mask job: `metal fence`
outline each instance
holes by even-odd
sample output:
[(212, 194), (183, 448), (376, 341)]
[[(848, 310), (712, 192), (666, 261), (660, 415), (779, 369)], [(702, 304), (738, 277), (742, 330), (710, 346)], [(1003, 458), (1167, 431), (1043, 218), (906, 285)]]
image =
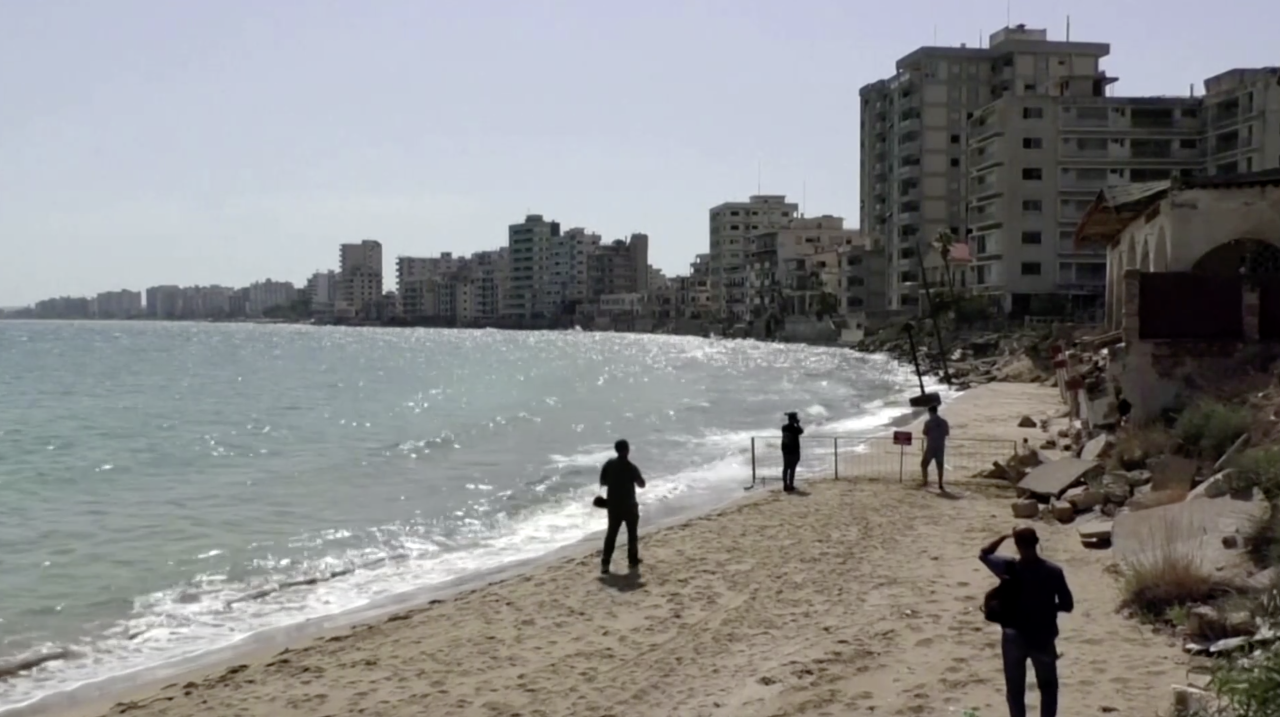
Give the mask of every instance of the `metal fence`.
[[(899, 432), (899, 440), (890, 434), (801, 436), (801, 460), (797, 470), (797, 480), (809, 478), (920, 480), (920, 464), (923, 457), (923, 441), (920, 435), (910, 435), (910, 445), (902, 445), (903, 432)], [(980, 476), (990, 470), (996, 461), (1005, 462), (1018, 452), (1018, 442), (1010, 440), (995, 440), (950, 438), (947, 442), (944, 460), (947, 481), (963, 482)], [(752, 487), (764, 485), (771, 481), (781, 481), (783, 462), (781, 450), (781, 436), (758, 436), (751, 439)], [(936, 480), (936, 471), (931, 466), (930, 473), (931, 480)]]

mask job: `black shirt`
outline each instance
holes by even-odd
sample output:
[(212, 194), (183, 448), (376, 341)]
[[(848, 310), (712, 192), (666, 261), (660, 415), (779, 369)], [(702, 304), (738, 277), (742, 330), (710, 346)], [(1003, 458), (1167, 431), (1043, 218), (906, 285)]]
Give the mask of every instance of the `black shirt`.
[(1058, 612), (1071, 612), (1074, 606), (1073, 598), (1066, 581), (1062, 568), (1047, 560), (1020, 561), (1011, 557), (992, 554), (980, 556), (980, 560), (1001, 580), (1015, 579), (1013, 594), (1015, 604), (1010, 606), (1011, 620), (1004, 628), (1016, 631), (1029, 642), (1050, 643), (1058, 636), (1057, 617)]
[(800, 442), (799, 437), (804, 433), (804, 429), (797, 423), (788, 423), (782, 427), (782, 452), (786, 454), (799, 455), (800, 451)]
[(639, 469), (627, 459), (616, 457), (606, 461), (602, 468), (600, 476), (600, 485), (605, 486), (607, 491), (609, 509), (633, 507), (637, 505), (636, 486), (641, 477)]

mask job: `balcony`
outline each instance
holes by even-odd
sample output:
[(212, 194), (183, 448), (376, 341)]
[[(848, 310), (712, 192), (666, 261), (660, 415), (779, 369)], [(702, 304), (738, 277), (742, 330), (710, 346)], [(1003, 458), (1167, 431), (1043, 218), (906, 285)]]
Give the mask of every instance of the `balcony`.
[(922, 128), (922, 123), (920, 117), (909, 117), (911, 118), (901, 119), (896, 126), (901, 133), (912, 132), (920, 132)]
[(921, 217), (919, 210), (912, 210), (910, 211), (900, 211), (897, 218), (900, 224), (919, 224)]
[(989, 204), (984, 206), (971, 208), (968, 215), (968, 223), (973, 226), (996, 223), (1001, 221), (999, 212), (995, 204)]
[(1058, 184), (1060, 190), (1069, 191), (1086, 191), (1097, 192), (1104, 188), (1108, 182), (1108, 178), (1106, 174), (1099, 176), (1086, 175), (1082, 176), (1074, 172), (1061, 175), (1060, 174)]
[(1069, 128), (1102, 129), (1110, 127), (1111, 119), (1108, 108), (1104, 106), (1077, 105), (1068, 108), (1073, 111), (1064, 111), (1061, 116), (1060, 126)]
[(921, 166), (918, 164), (909, 164), (899, 167), (896, 173), (897, 179), (918, 178), (921, 174)]

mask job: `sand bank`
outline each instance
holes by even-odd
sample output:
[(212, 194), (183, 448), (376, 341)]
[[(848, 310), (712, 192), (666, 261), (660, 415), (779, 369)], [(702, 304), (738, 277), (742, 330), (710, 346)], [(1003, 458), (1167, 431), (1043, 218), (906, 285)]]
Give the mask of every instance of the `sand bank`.
[[(110, 714), (170, 716), (318, 717), (322, 715), (452, 716), (689, 715), (945, 715), (976, 707), (984, 717), (1003, 713), (997, 628), (983, 621), (977, 606), (993, 580), (975, 558), (980, 545), (1012, 527), (1009, 488), (965, 484), (958, 499), (893, 481), (856, 479), (807, 483), (804, 496), (764, 491), (731, 507), (642, 537), (643, 572), (600, 580), (596, 555), (571, 557), (489, 586), (229, 669), (180, 681), (149, 696), (111, 707)], [(1070, 527), (1040, 527), (1045, 554), (1063, 565), (1077, 597), (1077, 610), (1062, 621), (1062, 714), (1153, 714), (1185, 672), (1184, 660), (1172, 642), (1116, 615), (1116, 580), (1106, 572), (1110, 554), (1084, 550)], [(1037, 433), (1015, 428), (1019, 416), (1046, 417), (1059, 410), (1055, 391), (1038, 386), (1000, 384), (972, 390), (944, 409), (954, 434), (1017, 440)]]

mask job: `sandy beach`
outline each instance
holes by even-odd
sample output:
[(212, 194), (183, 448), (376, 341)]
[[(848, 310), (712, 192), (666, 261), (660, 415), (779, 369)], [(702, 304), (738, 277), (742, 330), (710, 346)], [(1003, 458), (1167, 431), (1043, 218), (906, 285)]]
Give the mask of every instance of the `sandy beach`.
[[(111, 707), (109, 714), (171, 716), (318, 717), (322, 715), (450, 716), (691, 715), (957, 715), (971, 707), (984, 717), (1005, 714), (997, 628), (983, 620), (978, 608), (993, 579), (975, 558), (981, 545), (1012, 528), (1010, 488), (964, 481), (953, 498), (916, 486), (918, 466), (909, 464), (908, 481), (853, 479), (809, 481), (799, 497), (761, 490), (722, 511), (652, 533), (642, 535), (643, 571), (600, 579), (597, 554), (583, 553), (533, 570), (526, 574), (215, 673), (189, 676), (150, 695)], [(1076, 612), (1062, 619), (1062, 715), (1152, 715), (1169, 704), (1169, 686), (1185, 678), (1185, 660), (1172, 641), (1116, 614), (1117, 582), (1109, 570), (1110, 552), (1083, 549), (1072, 527), (1038, 525), (1045, 555), (1063, 566), (1076, 596)], [(1044, 419), (1061, 411), (1056, 390), (1035, 385), (997, 384), (971, 390), (943, 409), (954, 436), (1017, 440), (1044, 434), (1015, 426), (1022, 414)], [(1028, 705), (1039, 702), (1032, 686)]]

